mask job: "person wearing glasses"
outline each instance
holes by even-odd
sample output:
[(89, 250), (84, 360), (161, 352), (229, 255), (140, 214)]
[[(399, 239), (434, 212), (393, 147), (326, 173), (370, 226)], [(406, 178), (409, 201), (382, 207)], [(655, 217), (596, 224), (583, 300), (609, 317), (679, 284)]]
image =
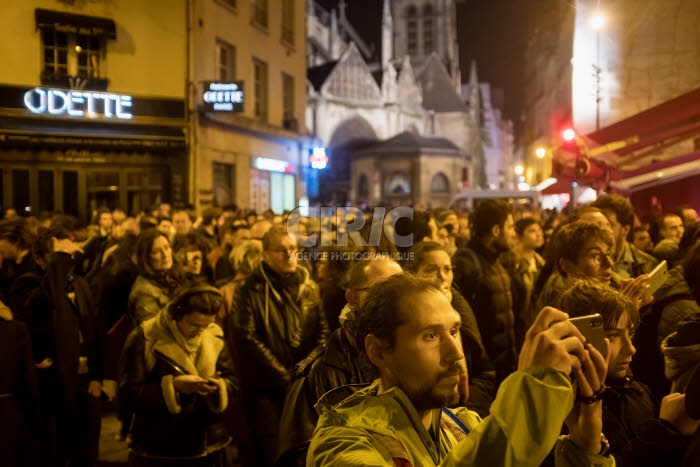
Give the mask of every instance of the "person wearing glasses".
[(328, 329), (320, 304), (319, 288), (306, 269), (298, 265), (297, 245), (283, 226), (273, 226), (262, 237), (263, 248), (261, 265), (237, 290), (230, 319), (227, 324), (227, 339), (241, 359), (242, 396), (252, 441), (250, 446), (240, 446), (244, 459), (251, 456), (252, 465), (267, 466), (274, 462), (275, 446), (279, 420), (288, 386), (291, 381), (294, 365), (305, 357), (318, 345), (325, 342)]

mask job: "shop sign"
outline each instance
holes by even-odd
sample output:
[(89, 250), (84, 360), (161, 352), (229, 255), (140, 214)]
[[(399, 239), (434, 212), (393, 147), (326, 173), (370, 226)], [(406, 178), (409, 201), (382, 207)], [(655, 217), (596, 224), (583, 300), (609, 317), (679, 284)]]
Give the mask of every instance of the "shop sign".
[(285, 161), (274, 159), (266, 158), (262, 158), (254, 158), (253, 163), (254, 167), (260, 170), (285, 173), (293, 173), (293, 166)]
[(209, 82), (204, 82), (204, 89), (203, 98), (205, 111), (210, 112), (244, 112), (244, 100), (243, 81), (229, 83)]
[(33, 88), (24, 94), (24, 103), (27, 109), (36, 114), (65, 115), (72, 117), (85, 117), (94, 118), (98, 117), (122, 119), (133, 119), (130, 110), (132, 106), (132, 97), (128, 95), (77, 90)]
[(325, 169), (329, 160), (324, 147), (314, 147), (310, 156), (310, 164), (312, 168), (317, 169)]

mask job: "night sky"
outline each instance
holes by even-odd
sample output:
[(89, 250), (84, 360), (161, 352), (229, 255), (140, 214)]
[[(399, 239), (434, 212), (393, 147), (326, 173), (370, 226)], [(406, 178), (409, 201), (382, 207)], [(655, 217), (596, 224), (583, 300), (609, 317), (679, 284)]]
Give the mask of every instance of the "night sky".
[[(472, 59), (477, 61), (479, 80), (489, 82), (493, 87), (502, 89), (504, 93), (503, 111), (506, 117), (511, 119), (518, 126), (523, 104), (524, 70), (525, 63), (524, 55), (528, 33), (534, 12), (532, 6), (534, 2), (526, 0), (462, 0), (457, 6), (460, 55), (460, 66), (462, 70), (462, 80), (467, 81), (469, 77), (469, 69)], [(375, 43), (374, 48), (379, 56), (381, 17), (383, 0), (345, 0), (348, 6), (347, 13), (351, 23), (366, 39), (369, 44)], [(319, 4), (329, 9), (337, 6), (339, 0), (316, 0)]]

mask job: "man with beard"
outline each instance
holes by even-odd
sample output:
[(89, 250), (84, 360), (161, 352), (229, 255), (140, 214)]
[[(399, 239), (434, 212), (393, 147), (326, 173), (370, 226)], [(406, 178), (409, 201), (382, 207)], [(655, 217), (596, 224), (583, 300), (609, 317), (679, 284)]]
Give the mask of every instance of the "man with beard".
[(511, 278), (500, 260), (501, 254), (508, 251), (513, 247), (516, 237), (513, 217), (510, 205), (502, 200), (483, 200), (473, 212), (471, 220), (472, 228), (472, 237), (467, 247), (457, 251), (453, 259), (454, 271), (454, 283), (473, 309), (486, 351), (497, 372), (497, 382), (501, 381), (516, 368), (516, 342), (514, 324), (513, 298), (511, 288)]
[[(325, 395), (317, 406), (321, 414), (307, 457), (307, 466), (341, 465), (346, 466), (388, 465), (407, 466), (462, 465), (476, 466), (507, 465), (538, 466), (556, 442), (557, 465), (614, 465), (614, 459), (606, 454), (609, 446), (602, 435), (602, 402), (598, 398), (607, 369), (607, 362), (593, 346), (583, 344), (584, 338), (564, 313), (552, 308), (544, 308), (528, 332), (518, 364), (518, 370), (503, 381), (488, 417), (483, 420), (475, 413), (463, 408), (447, 409), (459, 399), (459, 385), (467, 376), (459, 362), (464, 358), (459, 330), (460, 318), (445, 295), (428, 280), (405, 274), (397, 274), (372, 288), (364, 305), (357, 314), (358, 344), (364, 347), (363, 355), (379, 370), (379, 379), (335, 405), (329, 406), (326, 402), (333, 399), (333, 391)], [(569, 376), (572, 372), (578, 387), (578, 402)], [(565, 421), (570, 434), (557, 439)]]

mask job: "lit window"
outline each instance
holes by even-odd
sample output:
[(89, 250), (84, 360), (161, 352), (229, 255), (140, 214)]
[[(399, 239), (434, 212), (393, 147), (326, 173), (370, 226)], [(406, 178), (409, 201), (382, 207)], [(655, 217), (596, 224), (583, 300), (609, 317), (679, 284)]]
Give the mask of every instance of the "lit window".
[(255, 111), (255, 116), (262, 119), (267, 119), (268, 111), (268, 101), (267, 97), (268, 93), (268, 68), (266, 63), (256, 59), (254, 59), (254, 91), (255, 103), (254, 107)]
[(47, 77), (62, 78), (69, 76), (75, 76), (85, 79), (93, 79), (102, 77), (100, 69), (103, 45), (103, 40), (99, 37), (49, 30), (45, 30), (41, 32), (43, 63), (43, 75)]

